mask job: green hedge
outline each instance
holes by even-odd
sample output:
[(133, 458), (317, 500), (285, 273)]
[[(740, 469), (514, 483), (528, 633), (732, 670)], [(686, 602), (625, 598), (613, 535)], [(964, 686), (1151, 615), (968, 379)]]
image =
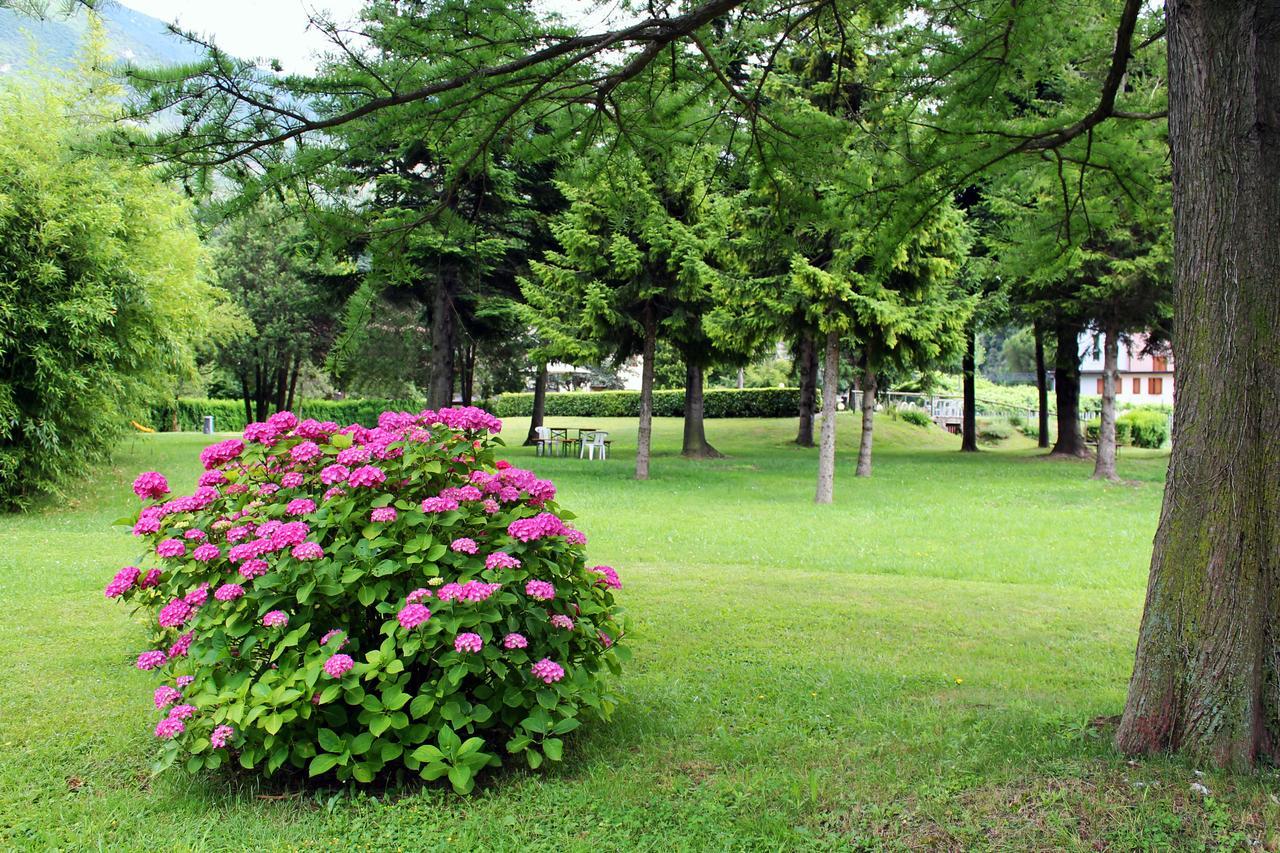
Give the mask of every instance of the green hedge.
[[(1146, 448), (1161, 448), (1169, 437), (1169, 419), (1167, 415), (1159, 411), (1147, 409), (1135, 409), (1120, 415), (1116, 422), (1116, 435), (1118, 444)], [(1085, 425), (1086, 439), (1094, 443), (1098, 440), (1100, 432), (1100, 419), (1093, 419)]]
[[(1121, 417), (1116, 420), (1116, 441), (1118, 445), (1128, 445), (1132, 443), (1130, 424)], [(1101, 424), (1100, 418), (1093, 418), (1085, 424), (1085, 433), (1087, 441), (1095, 443), (1099, 441)]]
[[(335, 421), (342, 425), (358, 423), (367, 427), (376, 426), (378, 414), (386, 410), (419, 411), (426, 407), (423, 400), (352, 399), (339, 401), (321, 400), (302, 400), (293, 409), (300, 418), (311, 418), (322, 421)], [(180, 398), (177, 402), (178, 426), (182, 431), (196, 431), (201, 430), (204, 416), (213, 415), (215, 419), (215, 430), (222, 432), (243, 430), (246, 425), (244, 405), (240, 400), (193, 398)], [(173, 405), (152, 409), (150, 426), (163, 430), (170, 429), (173, 417)]]
[[(704, 392), (704, 415), (708, 418), (744, 418), (795, 417), (799, 408), (800, 390), (795, 388), (777, 389), (711, 389)], [(552, 417), (638, 417), (640, 398), (639, 391), (553, 392), (546, 397), (545, 416)], [(526, 417), (532, 415), (533, 393), (507, 393), (493, 399), (492, 412), (499, 417)], [(680, 417), (683, 413), (684, 390), (660, 390), (653, 392), (654, 415), (661, 417)]]

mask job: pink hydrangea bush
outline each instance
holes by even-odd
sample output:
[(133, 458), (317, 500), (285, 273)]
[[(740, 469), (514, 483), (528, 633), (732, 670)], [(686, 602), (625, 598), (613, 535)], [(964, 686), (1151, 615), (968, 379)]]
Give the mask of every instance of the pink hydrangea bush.
[(553, 484), (497, 458), (499, 421), (478, 408), (453, 408), (417, 413), (383, 412), (375, 429), (302, 420), (285, 411), (246, 428), (244, 437), (210, 445), (200, 454), (205, 471), (190, 496), (173, 498), (163, 477), (148, 471), (134, 485), (143, 503), (138, 515), (127, 520), (144, 556), (109, 579), (104, 594), (143, 609), (150, 625), (150, 643), (135, 653), (135, 665), (160, 679), (154, 693), (162, 767), (180, 761), (192, 771), (234, 763), (269, 775), (290, 770), (363, 782), (415, 774), (431, 780), (447, 777), (458, 791), (470, 791), (477, 773), (511, 755), (534, 767), (562, 757), (563, 739), (585, 716), (607, 718), (615, 704), (605, 672), (619, 673), (625, 650), (615, 592), (621, 585), (615, 570), (585, 561), (585, 535), (571, 526), (572, 514), (557, 506)]

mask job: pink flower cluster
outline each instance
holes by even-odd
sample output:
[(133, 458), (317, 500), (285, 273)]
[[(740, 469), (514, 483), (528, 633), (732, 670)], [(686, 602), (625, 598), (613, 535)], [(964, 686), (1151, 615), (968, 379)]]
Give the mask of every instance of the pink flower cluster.
[(551, 513), (544, 512), (529, 518), (517, 519), (509, 524), (507, 531), (512, 537), (526, 543), (537, 539), (560, 535), (564, 535), (569, 529), (560, 518)]
[(373, 509), (370, 514), (370, 521), (377, 523), (387, 523), (394, 522), (397, 518), (397, 510), (393, 507), (387, 506), (385, 507), (378, 507)]
[(289, 618), (287, 614), (280, 610), (273, 610), (266, 613), (262, 618), (262, 624), (267, 627), (283, 627), (288, 624)]
[(613, 589), (621, 589), (622, 585), (616, 570), (609, 566), (601, 565), (591, 568), (589, 571), (603, 576), (601, 584)]
[(348, 484), (354, 487), (372, 487), (380, 485), (386, 480), (386, 476), (382, 469), (369, 465), (352, 470), (347, 480)]
[(485, 562), (486, 569), (515, 569), (520, 568), (522, 564), (520, 560), (504, 552), (494, 552), (487, 556)]
[(487, 583), (480, 581), (472, 580), (462, 584), (452, 583), (446, 584), (437, 591), (436, 596), (442, 603), (455, 600), (474, 603), (486, 600), (501, 588), (501, 583)]
[(397, 616), (400, 626), (406, 630), (414, 630), (428, 620), (431, 615), (430, 610), (422, 604), (410, 603), (400, 610)]
[(572, 630), (574, 626), (573, 620), (565, 614), (553, 614), (550, 618), (550, 623), (555, 627), (565, 630)]
[(534, 677), (540, 679), (548, 684), (562, 680), (565, 674), (563, 667), (548, 658), (543, 658), (532, 665), (531, 670)]
[(236, 583), (225, 583), (216, 590), (214, 597), (220, 601), (232, 601), (241, 597), (245, 594), (244, 586)]
[(470, 554), (476, 554), (478, 551), (478, 545), (472, 538), (461, 537), (452, 541), (450, 545), (450, 549), (455, 552)]
[(337, 679), (340, 678), (352, 669), (354, 665), (354, 661), (352, 657), (346, 654), (340, 653), (332, 655), (323, 666), (325, 672), (329, 677)]
[(308, 498), (301, 498), (290, 501), (286, 506), (285, 513), (290, 516), (297, 516), (310, 514), (316, 512), (316, 505), (315, 501)]
[(525, 591), (528, 596), (536, 600), (543, 601), (548, 601), (554, 599), (556, 592), (554, 587), (551, 583), (541, 580), (533, 579), (526, 582)]
[(140, 570), (136, 567), (128, 566), (121, 569), (107, 586), (104, 591), (104, 595), (109, 598), (118, 597), (133, 587), (139, 576)]
[(216, 726), (210, 735), (210, 744), (213, 748), (218, 749), (226, 747), (230, 742), (234, 734), (234, 729), (231, 725), (223, 725)]
[(133, 491), (141, 499), (157, 499), (169, 493), (170, 489), (166, 478), (157, 472), (151, 471), (139, 475), (132, 484)]
[(528, 644), (528, 639), (521, 634), (512, 632), (506, 635), (503, 640), (503, 647), (509, 650), (527, 648)]
[(467, 632), (456, 635), (454, 644), (455, 650), (461, 653), (476, 653), (482, 650), (483, 644), (483, 640), (478, 634)]

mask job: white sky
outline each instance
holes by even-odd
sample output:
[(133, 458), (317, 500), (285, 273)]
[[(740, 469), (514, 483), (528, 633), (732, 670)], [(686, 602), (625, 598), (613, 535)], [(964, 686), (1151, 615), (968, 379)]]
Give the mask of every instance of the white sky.
[[(280, 60), (286, 72), (304, 72), (314, 69), (313, 53), (325, 50), (329, 43), (326, 38), (314, 29), (308, 29), (309, 12), (327, 12), (340, 22), (352, 20), (363, 5), (363, 0), (122, 0), (120, 4), (167, 22), (178, 22), (183, 28), (213, 37), (220, 47), (235, 55), (247, 58), (274, 58)], [(592, 30), (619, 16), (615, 0), (598, 3), (593, 0), (542, 0), (543, 7), (557, 11), (571, 22)]]

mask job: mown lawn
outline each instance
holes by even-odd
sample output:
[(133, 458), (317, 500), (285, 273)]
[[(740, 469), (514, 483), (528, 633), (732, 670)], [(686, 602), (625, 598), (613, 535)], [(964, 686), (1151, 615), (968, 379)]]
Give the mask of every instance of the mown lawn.
[[(43, 512), (0, 521), (0, 847), (604, 850), (929, 848), (978, 849), (1237, 847), (1280, 842), (1276, 775), (1231, 778), (1169, 761), (1127, 762), (1110, 750), (1110, 718), (1122, 709), (1167, 454), (1123, 450), (1120, 486), (1091, 482), (1087, 464), (1040, 461), (1026, 444), (961, 456), (956, 438), (884, 418), (879, 424), (874, 478), (852, 478), (857, 426), (845, 415), (835, 505), (812, 505), (815, 452), (790, 446), (794, 421), (714, 421), (708, 434), (728, 458), (694, 463), (678, 458), (680, 421), (658, 421), (652, 481), (631, 481), (634, 422), (595, 420), (613, 431), (615, 458), (603, 463), (534, 458), (529, 448), (512, 447), (510, 458), (552, 477), (589, 538), (589, 556), (621, 570), (634, 658), (620, 686), (626, 700), (613, 723), (581, 729), (561, 765), (547, 773), (503, 772), (471, 799), (436, 788), (361, 792), (270, 788), (242, 778), (194, 779), (178, 772), (150, 778), (151, 678), (130, 666), (143, 635), (124, 608), (105, 601), (100, 590), (116, 568), (137, 558), (132, 537), (109, 523), (136, 505), (127, 485), (138, 470), (155, 467), (180, 484), (195, 479), (200, 435), (139, 436), (124, 443), (115, 466)], [(512, 420), (507, 437), (519, 441), (526, 425)]]

